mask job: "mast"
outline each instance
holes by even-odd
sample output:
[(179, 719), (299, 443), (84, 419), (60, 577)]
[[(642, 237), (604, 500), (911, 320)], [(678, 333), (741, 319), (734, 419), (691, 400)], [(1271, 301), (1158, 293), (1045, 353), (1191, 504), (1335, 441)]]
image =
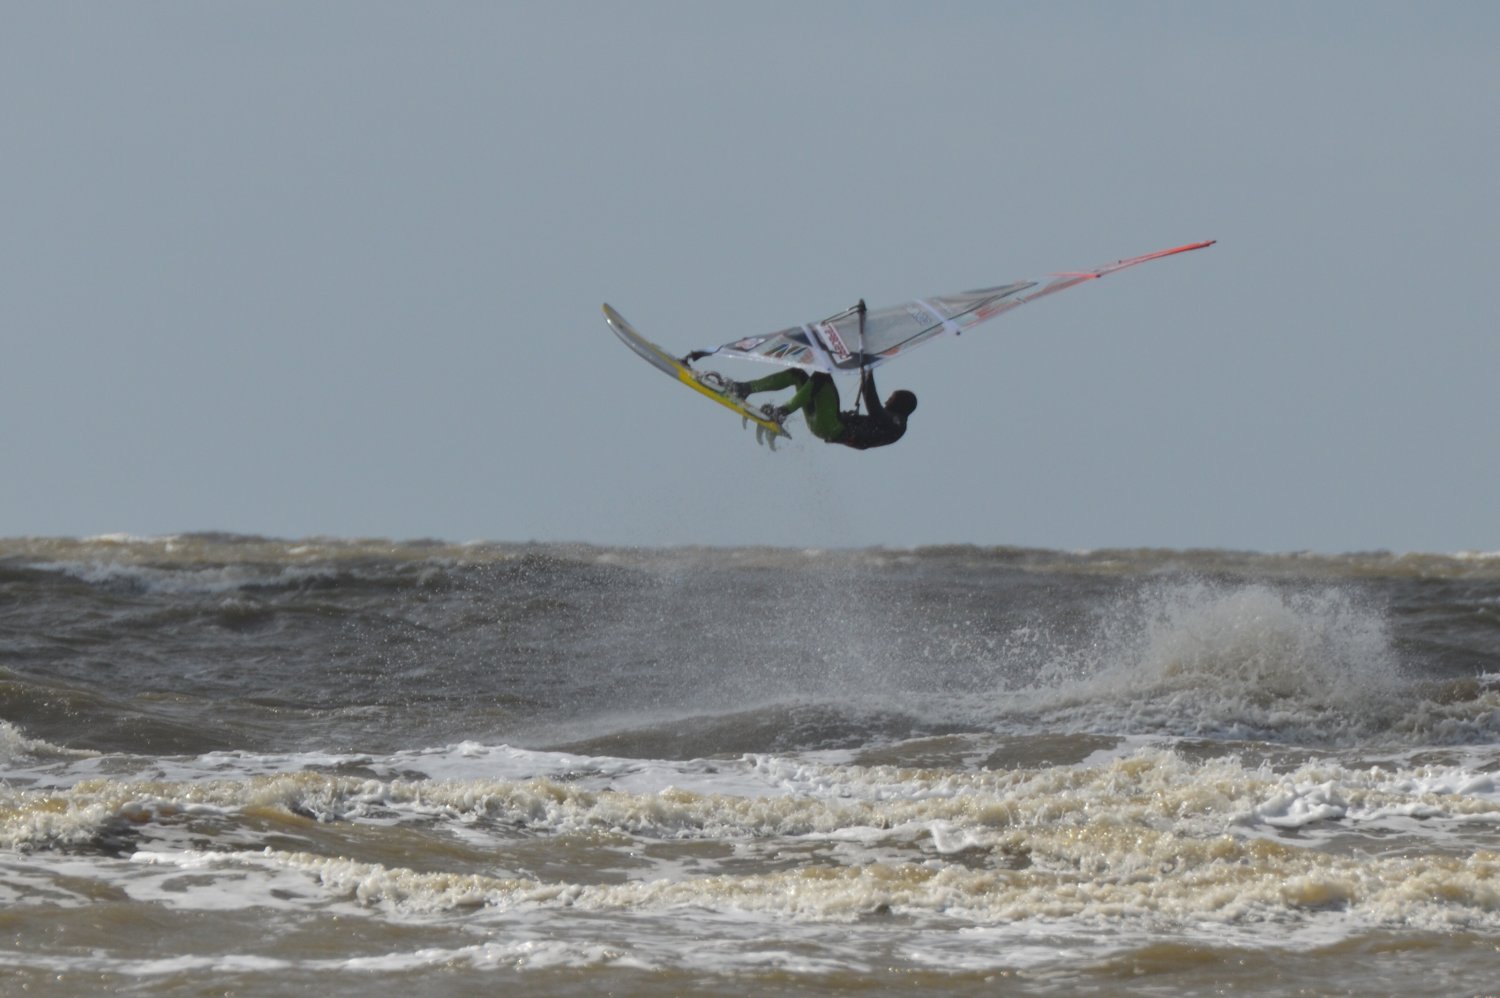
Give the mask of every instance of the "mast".
[(862, 404), (866, 370), (865, 328), (866, 306), (865, 300), (861, 298), (855, 308), (858, 315), (858, 343), (860, 358), (860, 376), (855, 409), (857, 413)]

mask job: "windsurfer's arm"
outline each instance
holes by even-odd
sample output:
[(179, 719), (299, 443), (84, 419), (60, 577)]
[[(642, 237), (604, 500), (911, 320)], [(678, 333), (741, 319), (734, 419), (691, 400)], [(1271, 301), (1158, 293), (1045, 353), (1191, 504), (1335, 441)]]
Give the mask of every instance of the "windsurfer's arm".
[(884, 408), (875, 385), (873, 371), (866, 369), (862, 373), (861, 396), (868, 414), (875, 417), (884, 416)]

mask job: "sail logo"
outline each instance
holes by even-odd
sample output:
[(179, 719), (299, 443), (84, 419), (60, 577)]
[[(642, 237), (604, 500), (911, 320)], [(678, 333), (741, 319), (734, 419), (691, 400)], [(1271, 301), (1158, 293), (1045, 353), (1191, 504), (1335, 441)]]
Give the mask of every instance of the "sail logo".
[(823, 334), (822, 338), (833, 356), (840, 361), (847, 361), (852, 357), (851, 353), (840, 336), (835, 326), (829, 322), (818, 326), (817, 330)]

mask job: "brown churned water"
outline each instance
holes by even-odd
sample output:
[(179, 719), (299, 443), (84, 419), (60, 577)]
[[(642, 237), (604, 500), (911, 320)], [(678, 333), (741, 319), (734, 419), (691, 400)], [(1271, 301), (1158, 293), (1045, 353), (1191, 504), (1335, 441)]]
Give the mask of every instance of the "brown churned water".
[(199, 535), (179, 537), (0, 540), (0, 992), (8, 994), (628, 994), (1489, 994), (1500, 971), (1500, 559), (1483, 555), (1269, 555), (1207, 551), (612, 549), (577, 546), (311, 541)]

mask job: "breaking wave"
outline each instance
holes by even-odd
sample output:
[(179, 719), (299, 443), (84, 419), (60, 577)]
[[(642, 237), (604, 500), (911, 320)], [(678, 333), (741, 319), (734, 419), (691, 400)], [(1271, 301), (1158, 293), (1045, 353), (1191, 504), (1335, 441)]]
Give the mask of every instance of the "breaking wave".
[(1033, 656), (1036, 677), (1030, 686), (1009, 696), (1006, 715), (1036, 714), (1044, 728), (1067, 724), (1077, 730), (1334, 744), (1369, 738), (1401, 721), (1414, 685), (1403, 669), (1384, 615), (1338, 587), (1288, 591), (1258, 584), (1234, 585), (1196, 581), (1150, 585), (1102, 608), (1081, 642), (1059, 647), (1042, 633), (1023, 654)]

